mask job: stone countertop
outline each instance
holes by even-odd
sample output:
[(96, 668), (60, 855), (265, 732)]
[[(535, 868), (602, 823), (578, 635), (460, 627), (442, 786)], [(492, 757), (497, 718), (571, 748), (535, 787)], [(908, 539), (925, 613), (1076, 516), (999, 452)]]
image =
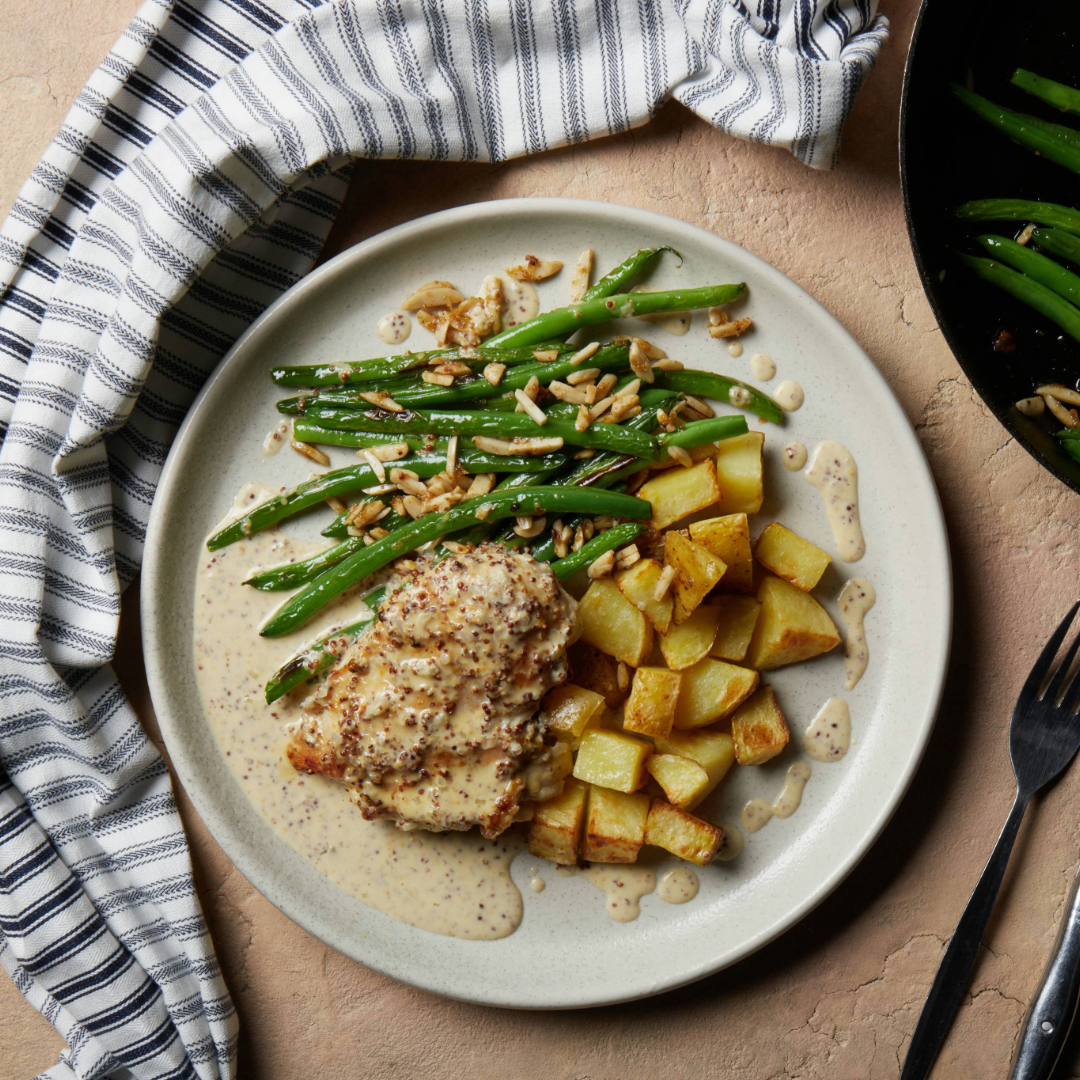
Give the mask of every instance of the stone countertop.
[[(240, 1075), (265, 1080), (336, 1076), (559, 1080), (610, 1080), (659, 1074), (670, 1080), (715, 1076), (733, 1080), (894, 1078), (940, 955), (1010, 806), (1013, 788), (1005, 735), (1012, 702), (1040, 644), (1078, 591), (1080, 501), (1017, 446), (975, 394), (945, 345), (923, 295), (907, 241), (899, 186), (896, 135), (904, 58), (917, 0), (881, 0), (893, 24), (893, 39), (860, 97), (845, 133), (843, 163), (835, 173), (811, 172), (782, 151), (728, 139), (672, 103), (651, 124), (626, 135), (499, 166), (382, 162), (361, 164), (326, 255), (415, 216), (478, 200), (535, 195), (583, 196), (654, 209), (704, 227), (753, 251), (798, 282), (844, 323), (882, 370), (917, 430), (941, 492), (954, 558), (956, 623), (948, 691), (926, 758), (902, 806), (874, 848), (836, 892), (783, 937), (731, 969), (660, 998), (583, 1012), (506, 1012), (439, 999), (375, 974), (322, 945), (284, 917), (253, 889), (213, 841), (177, 785), (203, 903), (243, 1025)], [(953, 1080), (1004, 1078), (1023, 1010), (1037, 983), (1080, 852), (1080, 775), (1074, 770), (1029, 810), (970, 990), (933, 1076)], [(0, 0), (5, 32), (0, 37), (0, 213), (5, 213), (80, 88), (138, 6), (137, 0)], [(5, 978), (0, 981), (0, 1077), (22, 1080), (54, 1063), (62, 1043)], [(116, 666), (141, 715), (157, 738), (142, 668), (136, 588), (126, 594)], [(1058, 1076), (1080, 1076), (1080, 1039), (1073, 1038)]]

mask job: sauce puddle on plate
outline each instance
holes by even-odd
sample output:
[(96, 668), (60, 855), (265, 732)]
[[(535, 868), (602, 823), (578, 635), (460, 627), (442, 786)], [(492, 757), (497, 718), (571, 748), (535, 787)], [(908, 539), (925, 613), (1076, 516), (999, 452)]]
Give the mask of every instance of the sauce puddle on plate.
[(839, 596), (841, 618), (845, 627), (845, 688), (851, 690), (858, 684), (868, 666), (869, 654), (865, 635), (864, 618), (876, 602), (876, 593), (870, 582), (862, 578), (853, 578), (845, 584)]
[(846, 447), (836, 441), (825, 441), (816, 446), (806, 477), (807, 481), (819, 491), (825, 506), (826, 514), (833, 536), (838, 557), (844, 562), (856, 562), (865, 555), (865, 542), (860, 522), (857, 483), (857, 468), (854, 458)]
[(771, 803), (762, 798), (756, 798), (749, 801), (742, 810), (740, 821), (742, 828), (748, 832), (753, 833), (765, 826), (772, 817), (788, 818), (798, 809), (801, 803), (802, 793), (811, 774), (811, 767), (804, 762), (794, 762), (787, 771), (784, 785), (775, 802)]
[(840, 760), (849, 749), (851, 728), (850, 713), (847, 703), (842, 699), (832, 696), (825, 703), (814, 718), (804, 734), (802, 742), (804, 751), (815, 760), (826, 762), (834, 762)]

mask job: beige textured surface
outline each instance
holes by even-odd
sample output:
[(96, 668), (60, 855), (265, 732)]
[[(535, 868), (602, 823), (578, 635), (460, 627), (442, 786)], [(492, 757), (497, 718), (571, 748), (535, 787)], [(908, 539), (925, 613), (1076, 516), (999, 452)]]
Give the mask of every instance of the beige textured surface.
[[(327, 254), (402, 220), (456, 204), (519, 195), (587, 196), (656, 209), (713, 230), (761, 255), (804, 286), (846, 324), (884, 372), (918, 430), (937, 478), (949, 525), (955, 559), (957, 622), (948, 694), (927, 758), (902, 808), (870, 855), (830, 899), (782, 939), (729, 971), (656, 1000), (576, 1014), (505, 1013), (436, 999), (369, 972), (314, 941), (277, 912), (235, 871), (180, 795), (204, 904), (243, 1023), (242, 1075), (260, 1080), (363, 1075), (368, 1080), (411, 1077), (544, 1080), (723, 1077), (737, 1080), (894, 1078), (938, 958), (1008, 809), (1012, 788), (1005, 736), (1011, 703), (1037, 645), (1077, 591), (1079, 500), (1034, 464), (978, 401), (941, 340), (919, 286), (904, 229), (894, 149), (902, 69), (915, 0), (882, 0), (893, 20), (894, 40), (859, 101), (846, 133), (844, 165), (835, 174), (812, 174), (783, 153), (726, 139), (675, 105), (631, 135), (500, 167), (381, 163), (362, 166)], [(1072, 773), (1033, 808), (1025, 825), (971, 990), (934, 1075), (941, 1080), (1005, 1077), (1014, 1036), (1039, 974), (1080, 849), (1080, 774)], [(0, 209), (6, 210), (83, 79), (136, 4), (130, 0), (78, 4), (65, 0), (0, 0), (0, 145)], [(6, 981), (0, 981), (0, 1077), (21, 1080), (54, 1061), (60, 1041)], [(118, 665), (143, 715), (150, 717), (139, 656), (135, 593), (127, 596)], [(1073, 1039), (1062, 1075), (1080, 1076), (1080, 1050)]]

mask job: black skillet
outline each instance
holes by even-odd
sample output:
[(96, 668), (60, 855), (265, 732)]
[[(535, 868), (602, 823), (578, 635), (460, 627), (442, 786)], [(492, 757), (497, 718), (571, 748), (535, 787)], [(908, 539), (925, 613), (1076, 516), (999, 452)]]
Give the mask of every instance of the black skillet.
[[(1008, 222), (974, 223), (954, 221), (952, 210), (964, 200), (991, 197), (1035, 198), (1080, 207), (1080, 176), (1034, 155), (982, 123), (949, 96), (949, 82), (965, 84), (997, 103), (1080, 128), (1080, 117), (1066, 117), (1009, 85), (1011, 71), (1022, 66), (1055, 80), (1080, 87), (1080, 0), (924, 0), (912, 39), (904, 84), (900, 136), (901, 175), (909, 233), (924, 288), (946, 340), (977, 392), (1018, 442), (1067, 485), (1080, 493), (1080, 464), (1063, 452), (1051, 433), (1061, 428), (1048, 413), (1035, 422), (1018, 413), (1013, 404), (1045, 381), (1075, 387), (1080, 379), (1080, 344), (999, 290), (970, 276), (949, 255), (957, 247), (977, 253), (970, 240), (981, 231), (1011, 236), (1017, 230)], [(1012, 335), (1013, 352), (994, 348), (1002, 329)]]

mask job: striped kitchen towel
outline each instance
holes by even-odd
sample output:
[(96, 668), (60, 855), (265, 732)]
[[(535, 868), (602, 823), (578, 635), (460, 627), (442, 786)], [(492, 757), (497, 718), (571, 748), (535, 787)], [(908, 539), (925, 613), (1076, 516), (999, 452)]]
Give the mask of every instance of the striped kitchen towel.
[(23, 188), (0, 234), (0, 620), (0, 963), (68, 1042), (50, 1077), (228, 1077), (234, 1074), (237, 1025), (193, 887), (188, 851), (164, 764), (139, 725), (110, 668), (122, 590), (138, 572), (150, 504), (171, 439), (206, 376), (255, 316), (314, 265), (358, 159), (400, 158), (491, 160), (533, 153), (642, 125), (671, 94), (718, 128), (748, 139), (783, 146), (814, 168), (835, 164), (840, 128), (888, 33), (871, 0), (219, 0), (148, 0), (77, 99), (60, 132)]

